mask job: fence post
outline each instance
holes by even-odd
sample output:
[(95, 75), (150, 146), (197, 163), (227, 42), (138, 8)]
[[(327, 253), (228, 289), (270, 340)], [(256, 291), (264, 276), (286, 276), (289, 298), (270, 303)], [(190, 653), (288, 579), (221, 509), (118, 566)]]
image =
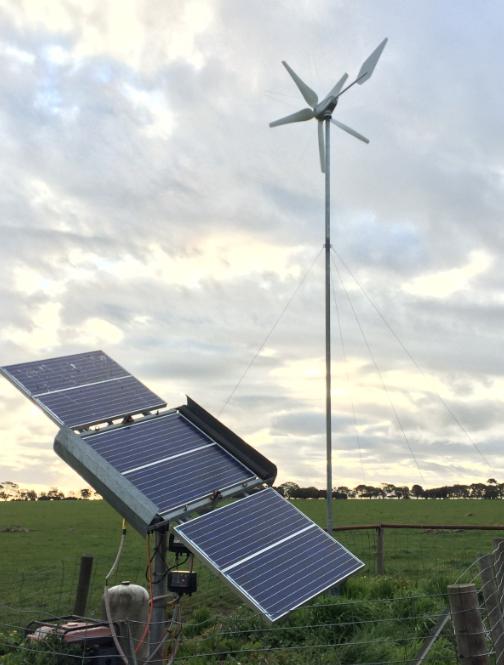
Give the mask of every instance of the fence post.
[(377, 544), (376, 549), (376, 570), (378, 575), (383, 575), (385, 571), (384, 562), (384, 528), (381, 524), (376, 527)]
[(484, 630), (478, 604), (478, 595), (474, 584), (457, 584), (448, 586), (448, 595), (457, 648), (457, 657), (461, 665), (488, 665), (488, 656), (484, 636)]
[(491, 635), (496, 655), (496, 665), (504, 665), (504, 624), (500, 608), (497, 588), (494, 571), (494, 558), (492, 554), (488, 554), (480, 557), (479, 564), (482, 583), (481, 591), (482, 591), (487, 612)]
[(76, 593), (74, 608), (74, 615), (83, 616), (85, 615), (89, 590), (93, 565), (93, 557), (89, 555), (82, 555), (80, 562), (80, 567), (78, 583)]

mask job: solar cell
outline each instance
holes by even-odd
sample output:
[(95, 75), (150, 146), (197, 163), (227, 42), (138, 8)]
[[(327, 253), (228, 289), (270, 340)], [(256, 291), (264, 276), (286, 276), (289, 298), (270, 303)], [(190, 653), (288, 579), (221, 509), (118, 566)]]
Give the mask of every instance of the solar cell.
[(116, 378), (129, 376), (129, 373), (102, 351), (94, 351), (49, 359), (24, 363), (3, 367), (4, 371), (10, 375), (24, 392), (30, 395), (35, 395), (98, 382)]
[(83, 436), (84, 440), (91, 446), (108, 462), (121, 472), (128, 471), (205, 446), (215, 444), (211, 439), (175, 411), (149, 420), (141, 420), (119, 428)]
[[(101, 350), (2, 367), (0, 372), (33, 401), (61, 428), (54, 442), (55, 451), (142, 533), (166, 524), (168, 520), (212, 503), (218, 497), (226, 497), (273, 480), (276, 474), (276, 467), (192, 400), (173, 411), (153, 415), (152, 411), (166, 406), (165, 402)], [(122, 419), (122, 423), (92, 431), (88, 428), (92, 425)], [(146, 416), (135, 421), (125, 417), (140, 413)]]
[(127, 477), (141, 492), (157, 505), (162, 515), (179, 506), (218, 492), (224, 489), (255, 478), (253, 474), (221, 448), (216, 445), (169, 460), (152, 467), (131, 473)]
[(90, 446), (157, 507), (159, 514), (163, 516), (182, 506), (244, 483), (248, 486), (262, 482), (254, 473), (208, 436), (192, 424), (178, 412), (172, 413), (100, 433), (93, 433), (81, 439)]
[(10, 380), (25, 394), (29, 397), (58, 424), (73, 428), (85, 427), (93, 424), (166, 406), (165, 402), (125, 370), (102, 351), (86, 353), (3, 367), (1, 371)]
[(238, 591), (271, 621), (275, 621), (323, 591), (339, 583), (363, 567), (363, 563), (272, 489), (268, 489), (185, 523), (175, 528), (176, 532), (189, 547), (198, 553)]
[(58, 422), (72, 428), (77, 428), (141, 412), (150, 409), (165, 407), (165, 402), (156, 395), (134, 377), (129, 376), (119, 380), (113, 380), (51, 393), (35, 398), (35, 402), (40, 404), (41, 408), (54, 415)]

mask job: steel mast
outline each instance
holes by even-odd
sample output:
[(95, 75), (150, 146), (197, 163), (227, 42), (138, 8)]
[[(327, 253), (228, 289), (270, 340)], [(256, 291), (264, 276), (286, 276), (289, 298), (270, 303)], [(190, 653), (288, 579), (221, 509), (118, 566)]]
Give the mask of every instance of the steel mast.
[(318, 96), (296, 73), (285, 61), (281, 62), (284, 66), (309, 106), (270, 123), (270, 127), (316, 119), (318, 123), (318, 132), (319, 154), (321, 171), (325, 174), (325, 295), (325, 371), (326, 397), (325, 401), (326, 423), (326, 494), (327, 508), (326, 525), (328, 533), (333, 533), (333, 516), (332, 493), (333, 485), (332, 462), (332, 434), (331, 359), (331, 279), (330, 262), (331, 240), (330, 217), (330, 122), (365, 143), (369, 143), (369, 139), (350, 127), (332, 118), (332, 114), (338, 103), (339, 97), (356, 84), (362, 84), (370, 78), (388, 40), (385, 38), (364, 62), (355, 80), (343, 88), (349, 74), (344, 74), (322, 101), (318, 102)]
[(333, 534), (333, 513), (332, 490), (333, 485), (332, 466), (332, 402), (331, 381), (332, 377), (331, 366), (331, 285), (330, 262), (331, 239), (330, 216), (330, 114), (324, 119), (325, 131), (325, 257), (325, 355), (326, 387), (326, 494), (327, 507), (326, 526), (328, 533)]

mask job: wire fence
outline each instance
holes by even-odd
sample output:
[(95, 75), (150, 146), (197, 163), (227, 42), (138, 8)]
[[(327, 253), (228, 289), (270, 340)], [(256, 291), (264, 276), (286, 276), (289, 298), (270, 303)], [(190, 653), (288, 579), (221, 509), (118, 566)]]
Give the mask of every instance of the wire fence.
[[(169, 662), (171, 652), (177, 647), (176, 661), (199, 665), (224, 662), (233, 665), (297, 665), (303, 663), (318, 665), (384, 665), (393, 663), (439, 665), (454, 665), (458, 662), (452, 624), (446, 620), (448, 604), (447, 585), (456, 583), (475, 586), (482, 620), (485, 651), (480, 654), (489, 663), (504, 664), (504, 637), (496, 638), (495, 622), (504, 623), (501, 610), (488, 605), (489, 578), (501, 580), (494, 595), (499, 608), (504, 605), (504, 548), (496, 549), (492, 544), (495, 534), (476, 531), (453, 532), (435, 529), (391, 529), (386, 532), (384, 546), (385, 575), (376, 575), (379, 538), (376, 528), (338, 532), (336, 537), (368, 564), (364, 573), (348, 581), (335, 595), (327, 594), (292, 613), (277, 624), (268, 625), (250, 609), (237, 605), (235, 594), (197, 565), (200, 590), (192, 597), (184, 597), (180, 605), (182, 617), (171, 623), (160, 648), (166, 655), (156, 663)], [(31, 621), (65, 616), (72, 613), (79, 574), (79, 559), (56, 562), (52, 567), (23, 572), (3, 584), (0, 595), (0, 664), (13, 665), (33, 663), (106, 663), (87, 649), (73, 646), (71, 654), (59, 643), (36, 643), (25, 639), (25, 628)], [(86, 616), (102, 618), (103, 567), (111, 561), (95, 564)], [(145, 585), (145, 564), (127, 560), (122, 562), (114, 581), (126, 579)], [(41, 649), (49, 660), (39, 661)], [(130, 636), (130, 643), (135, 647), (137, 638)], [(183, 627), (182, 640), (178, 632)]]

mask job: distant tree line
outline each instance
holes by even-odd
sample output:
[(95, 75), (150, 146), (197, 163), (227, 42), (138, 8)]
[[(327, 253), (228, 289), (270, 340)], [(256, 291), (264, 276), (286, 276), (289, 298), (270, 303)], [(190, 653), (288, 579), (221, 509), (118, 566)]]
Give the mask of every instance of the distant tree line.
[[(424, 489), (420, 484), (414, 484), (410, 487), (406, 486), (397, 486), (391, 483), (383, 483), (378, 486), (360, 484), (353, 488), (340, 486), (333, 489), (332, 496), (336, 499), (372, 499), (376, 500), (399, 499), (461, 499), (466, 498), (495, 500), (504, 498), (504, 483), (499, 483), (492, 478), (483, 483), (461, 484), (449, 485)], [(17, 483), (9, 481), (0, 482), (0, 501), (32, 501), (85, 500), (101, 498), (99, 494), (90, 488), (83, 488), (76, 492), (72, 491), (67, 494), (55, 487), (38, 493), (32, 489), (21, 488)], [(289, 481), (274, 487), (281, 495), (291, 499), (326, 499), (326, 490), (317, 488), (313, 486), (303, 487), (293, 482)]]
[(77, 492), (72, 491), (67, 494), (55, 487), (51, 487), (47, 491), (43, 491), (38, 493), (34, 490), (20, 487), (17, 483), (10, 481), (0, 482), (0, 501), (45, 501), (68, 500), (84, 500), (102, 498), (95, 491), (89, 488), (85, 488), (81, 489)]
[[(333, 489), (332, 496), (337, 499), (377, 499), (460, 499), (464, 498), (491, 499), (504, 499), (504, 483), (499, 483), (491, 477), (486, 483), (456, 484), (424, 489), (421, 485), (415, 484), (410, 487), (406, 486), (397, 486), (391, 483), (383, 483), (378, 486), (360, 484), (353, 488), (349, 488), (345, 486), (340, 486)], [(293, 482), (286, 482), (274, 488), (283, 496), (294, 499), (326, 499), (326, 490), (317, 488), (313, 486), (302, 487)]]

